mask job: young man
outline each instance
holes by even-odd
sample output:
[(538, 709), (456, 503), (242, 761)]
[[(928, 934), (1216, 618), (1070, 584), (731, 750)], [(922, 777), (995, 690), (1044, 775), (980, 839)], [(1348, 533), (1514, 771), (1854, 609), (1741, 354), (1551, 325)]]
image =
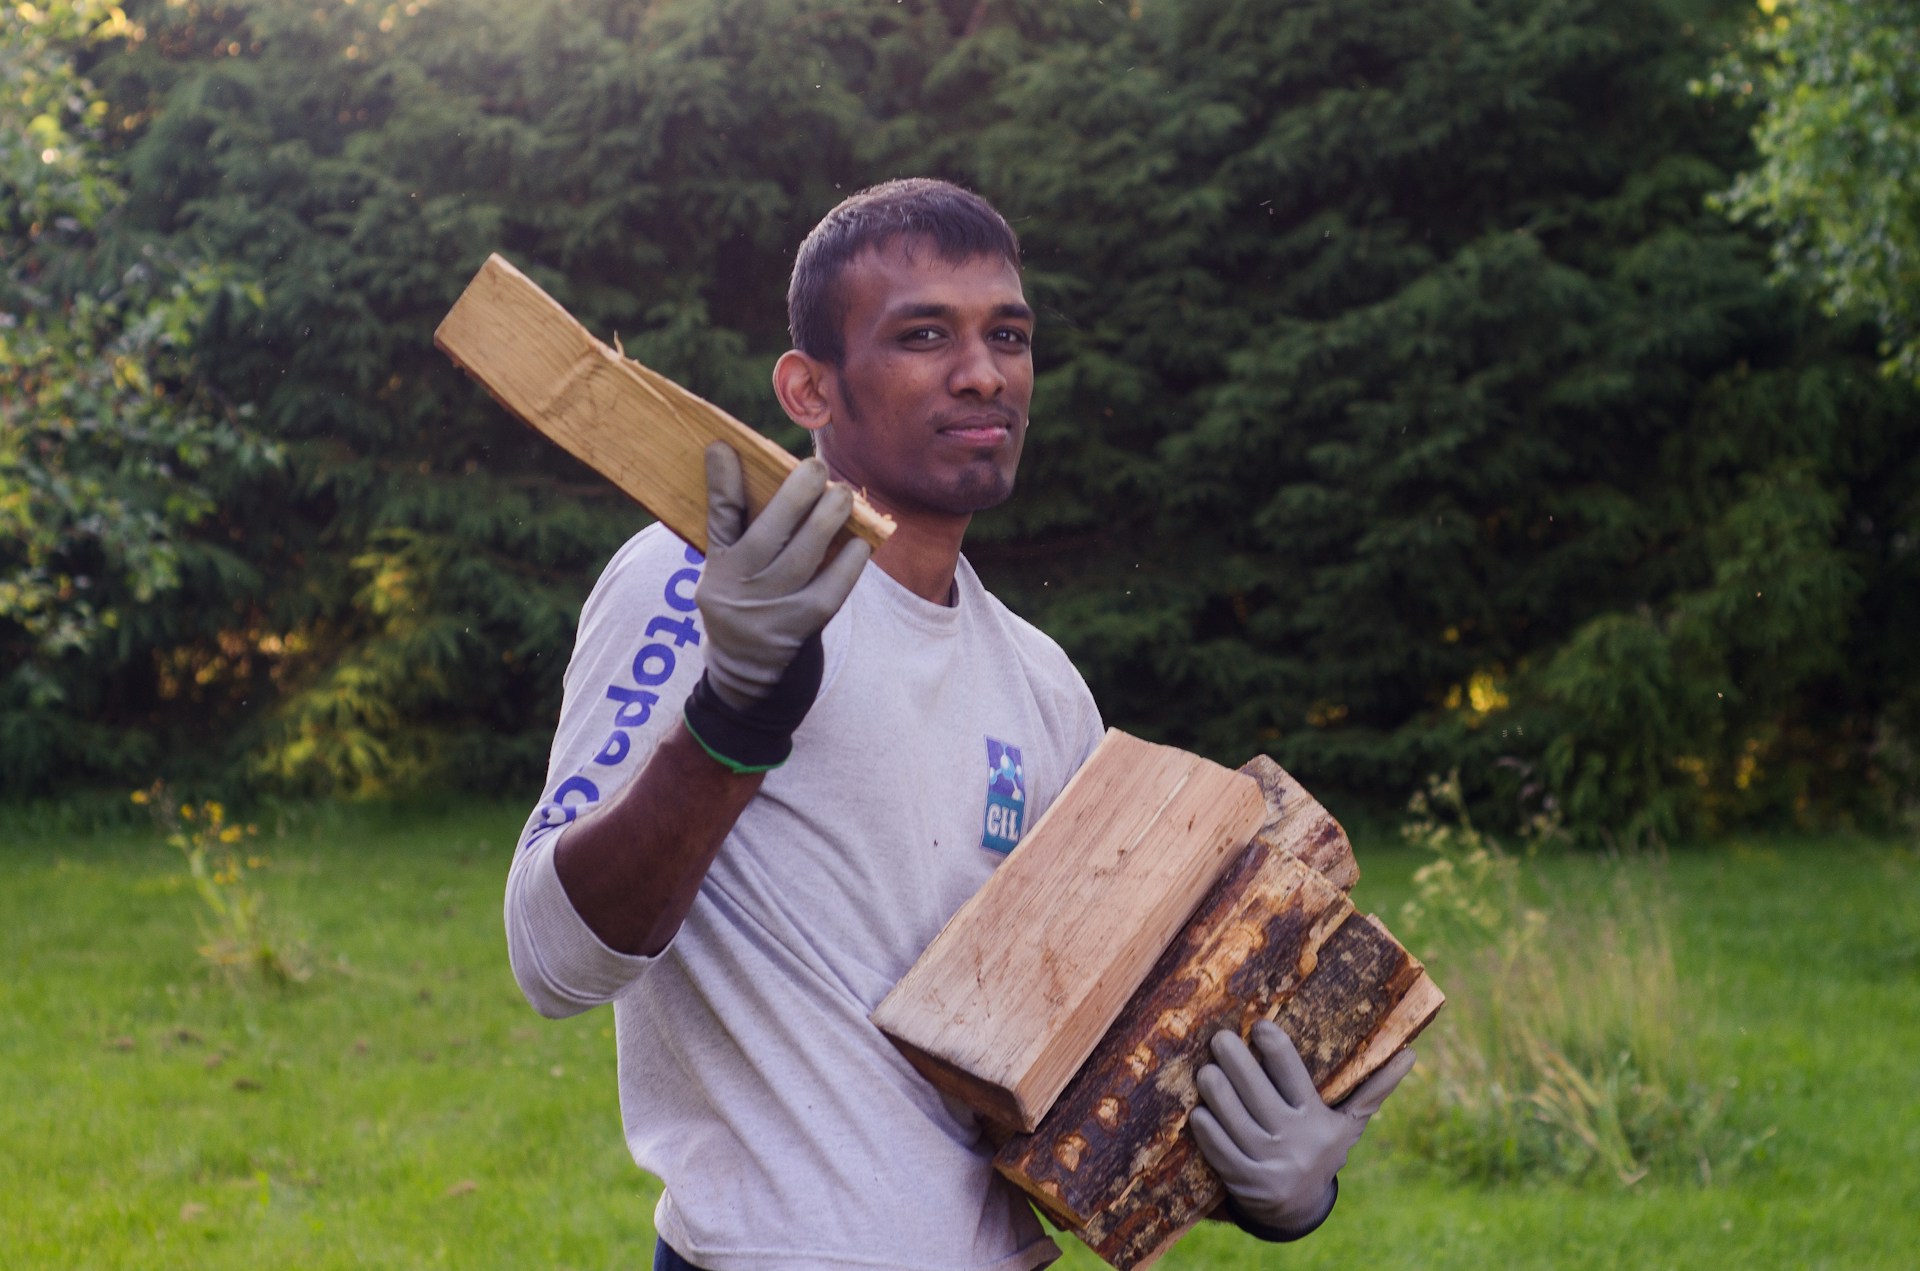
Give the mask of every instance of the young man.
[[(657, 525), (617, 553), (584, 608), (544, 796), (526, 828), (508, 881), (506, 917), (514, 974), (535, 1008), (554, 1018), (613, 1002), (625, 1133), (637, 1163), (663, 1180), (656, 1265), (723, 1271), (798, 1271), (822, 1268), (1024, 1269), (1058, 1256), (1023, 1198), (993, 1173), (982, 1127), (916, 1075), (866, 1016), (1018, 839), (988, 803), (1018, 800), (1030, 825), (1101, 738), (1101, 720), (1086, 687), (1058, 646), (991, 598), (959, 552), (971, 515), (1010, 495), (1028, 426), (1034, 317), (1023, 297), (1013, 231), (982, 199), (944, 183), (912, 179), (865, 190), (832, 210), (799, 249), (788, 299), (794, 346), (774, 368), (781, 406), (816, 438), (816, 451), (748, 525), (739, 462), (723, 445), (708, 452), (710, 554), (705, 559)], [(1218, 1039), (1195, 1132), (1232, 1190), (1242, 1225), (1276, 1239), (1304, 1233), (1332, 1207), (1334, 1173), (1391, 1082), (1378, 1080), (1341, 1111), (1322, 1106), (1290, 1045), (1274, 1028), (1256, 1058), (1235, 1036)], [(896, 519), (897, 531), (867, 567), (864, 543), (827, 551), (850, 506), (852, 485)]]

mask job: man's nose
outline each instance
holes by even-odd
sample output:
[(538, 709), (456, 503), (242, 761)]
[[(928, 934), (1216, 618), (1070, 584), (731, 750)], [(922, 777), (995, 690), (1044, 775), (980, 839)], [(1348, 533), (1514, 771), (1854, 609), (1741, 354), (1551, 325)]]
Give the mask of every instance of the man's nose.
[(985, 340), (969, 340), (964, 344), (961, 355), (950, 377), (950, 390), (955, 396), (976, 395), (991, 400), (997, 398), (1006, 387), (1007, 381), (994, 353)]

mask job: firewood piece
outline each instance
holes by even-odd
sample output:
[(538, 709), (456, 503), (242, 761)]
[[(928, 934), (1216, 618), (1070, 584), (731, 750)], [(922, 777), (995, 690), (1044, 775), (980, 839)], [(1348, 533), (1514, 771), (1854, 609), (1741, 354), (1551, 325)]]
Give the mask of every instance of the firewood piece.
[(1315, 966), (1320, 948), (1354, 911), (1346, 896), (1304, 862), (1256, 843), (1241, 854), (1168, 949), (1036, 1132), (1010, 1140), (997, 1155), (995, 1164), (1063, 1225), (1079, 1229), (1110, 1208), (1140, 1181), (1161, 1178), (1160, 1165), (1186, 1134), (1186, 1123), (1197, 1097), (1192, 1075), (1210, 1058), (1208, 1040), (1223, 1027), (1246, 1034), (1270, 1003), (1290, 997)]
[[(1246, 1036), (1259, 1018), (1274, 1018), (1295, 1042), (1322, 1097), (1335, 1102), (1415, 1036), (1445, 1000), (1420, 966), (1373, 917), (1356, 915), (1341, 891), (1303, 862), (1256, 840), (1210, 894), (1036, 1132), (1010, 1139), (996, 1155), (996, 1167), (1112, 1265), (1125, 1271), (1154, 1261), (1225, 1197), (1186, 1127), (1198, 1097), (1192, 1075), (1210, 1059), (1210, 1037), (1222, 1026)], [(1192, 1022), (1184, 1037), (1163, 1025), (1176, 1011)], [(1269, 933), (1265, 942), (1246, 938), (1252, 930)]]
[[(706, 551), (706, 488), (703, 451), (714, 440), (726, 441), (741, 457), (751, 514), (757, 514), (797, 462), (791, 455), (724, 411), (597, 340), (552, 297), (497, 253), (487, 260), (435, 332), (435, 344), (510, 411), (617, 485), (687, 543)], [(878, 547), (892, 533), (893, 523), (856, 492), (853, 512), (831, 550), (853, 534)]]
[(1334, 1104), (1345, 1098), (1363, 1081), (1401, 1050), (1412, 1043), (1435, 1017), (1445, 1001), (1445, 995), (1423, 969), (1415, 982), (1388, 1014), (1367, 1044), (1317, 1088), (1324, 1101)]
[[(1355, 1054), (1362, 1053), (1408, 992), (1424, 977), (1423, 965), (1399, 944), (1378, 918), (1370, 914), (1351, 917), (1323, 947), (1319, 964), (1275, 1018), (1293, 1041), (1321, 1097), (1333, 1103), (1350, 1090), (1333, 1090), (1331, 1081)], [(1383, 1062), (1405, 1044), (1405, 1037), (1379, 1058)]]
[(1325, 875), (1336, 887), (1349, 892), (1361, 876), (1350, 842), (1340, 824), (1273, 759), (1261, 754), (1238, 769), (1258, 780), (1270, 813), (1258, 833), (1259, 841), (1295, 855)]
[(1242, 849), (1266, 815), (1256, 782), (1196, 756), (1112, 730), (1012, 854), (951, 920), (871, 1017), (932, 1083), (1009, 1129), (1032, 1129), (1215, 881)]

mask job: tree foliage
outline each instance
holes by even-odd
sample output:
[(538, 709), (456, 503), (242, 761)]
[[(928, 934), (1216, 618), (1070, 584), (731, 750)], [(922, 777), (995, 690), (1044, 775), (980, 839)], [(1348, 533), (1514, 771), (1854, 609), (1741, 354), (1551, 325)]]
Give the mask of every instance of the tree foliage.
[(1905, 0), (1756, 0), (1760, 18), (1739, 53), (1725, 61), (1707, 81), (1712, 90), (1731, 96), (1757, 95), (1762, 105), (1752, 133), (1760, 161), (1733, 182), (1725, 202), (1734, 215), (1752, 219), (1775, 233), (1774, 257), (1778, 274), (1820, 296), (1831, 312), (1876, 322), (1888, 371), (1920, 384), (1920, 18)]
[(948, 176), (986, 192), (1021, 231), (1041, 322), (1035, 428), (1016, 501), (978, 524), (970, 551), (991, 582), (1068, 646), (1113, 723), (1232, 760), (1271, 751), (1310, 785), (1396, 800), (1431, 771), (1526, 775), (1589, 826), (1658, 833), (1749, 815), (1861, 807), (1875, 738), (1912, 734), (1917, 458), (1913, 397), (1872, 374), (1872, 351), (1767, 285), (1766, 244), (1703, 206), (1750, 159), (1745, 116), (1687, 92), (1742, 9), (1734, 0), (1140, 0), (1132, 5), (1003, 0), (547, 0), (534, 4), (152, 0), (128, 7), (130, 32), (89, 66), (111, 104), (105, 133), (128, 193), (122, 238), (215, 260), (259, 290), (257, 307), (214, 297), (196, 343), (209, 399), (245, 402), (287, 459), (279, 478), (220, 498), (234, 554), (256, 580), (191, 666), (200, 709), (218, 705), (255, 779), (316, 789), (533, 780), (584, 588), (641, 514), (504, 414), (432, 351), (431, 330), (488, 251), (503, 250), (599, 332), (791, 445), (800, 442), (766, 392), (793, 246), (840, 193), (907, 171)]
[(1655, 834), (1857, 796), (1869, 737), (1914, 667), (1897, 629), (1862, 619), (1868, 594), (1912, 596), (1917, 432), (1912, 399), (1876, 385), (1857, 351), (1768, 290), (1762, 247), (1702, 206), (1747, 155), (1739, 120), (1688, 99), (1687, 76), (1713, 53), (1712, 15), (1658, 2), (1262, 3), (1156, 5), (1095, 53), (1037, 63), (1012, 76), (1013, 116), (983, 141), (982, 176), (1031, 219), (1039, 285), (1070, 319), (1046, 379), (1041, 441), (1036, 474), (1047, 494), (1024, 504), (1009, 549), (1049, 625), (1065, 635), (1118, 720), (1229, 758), (1267, 748), (1305, 779), (1383, 792), (1416, 788), (1425, 771), (1526, 774), (1586, 826)]
[(244, 412), (195, 389), (190, 362), (193, 333), (207, 304), (231, 290), (221, 271), (148, 244), (123, 268), (99, 269), (99, 238), (110, 233), (123, 194), (99, 153), (105, 102), (74, 69), (70, 47), (125, 34), (125, 16), (96, 0), (63, 0), (43, 8), (21, 5), (0, 37), (0, 347), (0, 667), (0, 790), (28, 791), (75, 777), (131, 776), (156, 759), (158, 741), (142, 681), (160, 649), (188, 637), (187, 611), (210, 598), (244, 589), (252, 581), (240, 561), (208, 535), (226, 482), (270, 458), (244, 425)]

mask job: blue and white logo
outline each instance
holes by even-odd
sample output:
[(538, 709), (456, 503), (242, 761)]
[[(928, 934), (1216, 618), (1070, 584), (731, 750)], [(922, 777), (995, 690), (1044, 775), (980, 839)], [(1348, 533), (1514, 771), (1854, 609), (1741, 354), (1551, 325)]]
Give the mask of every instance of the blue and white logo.
[(982, 847), (1001, 853), (1008, 853), (1016, 846), (1024, 829), (1027, 794), (1025, 774), (1019, 749), (989, 736), (986, 740), (988, 764), (987, 799)]

